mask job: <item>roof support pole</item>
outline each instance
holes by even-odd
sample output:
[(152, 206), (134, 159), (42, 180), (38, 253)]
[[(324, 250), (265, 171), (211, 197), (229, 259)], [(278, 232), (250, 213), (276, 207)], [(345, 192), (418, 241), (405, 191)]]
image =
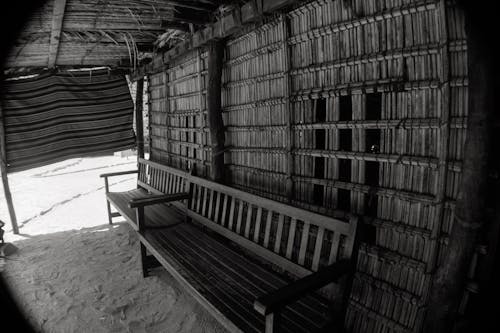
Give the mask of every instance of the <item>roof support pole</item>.
[(222, 41), (211, 41), (208, 45), (208, 74), (207, 97), (207, 115), (210, 134), (210, 139), (212, 150), (212, 156), (210, 178), (215, 181), (220, 182), (224, 181), (224, 156), (225, 130), (222, 116), (221, 99), (222, 77), (223, 58), (225, 43)]
[(449, 243), (443, 254), (443, 261), (437, 270), (433, 280), (428, 308), (423, 331), (428, 332), (451, 332), (456, 323), (458, 306), (467, 281), (467, 274), (477, 243), (481, 228), (486, 224), (486, 196), (488, 195), (489, 155), (491, 151), (491, 120), (494, 110), (495, 93), (494, 88), (495, 83), (491, 69), (492, 57), (488, 42), (483, 33), (483, 16), (484, 8), (475, 8), (472, 4), (465, 7), (466, 23), (469, 88), (467, 134), (462, 172), (462, 180), (459, 197), (456, 204), (453, 223), (449, 238)]
[(5, 197), (7, 204), (13, 231), (14, 234), (19, 234), (19, 229), (17, 224), (17, 220), (14, 208), (12, 197), (8, 180), (7, 170), (6, 149), (6, 145), (5, 138), (6, 140), (3, 118), (3, 111), (0, 103), (0, 163), (1, 175)]
[(66, 4), (66, 0), (55, 0), (54, 4), (52, 22), (52, 26), (50, 40), (49, 52), (48, 63), (48, 67), (51, 68), (55, 67), (56, 63), (61, 35), (62, 27), (64, 16)]
[(143, 122), (143, 105), (144, 83), (144, 78), (137, 80), (136, 85), (135, 113), (136, 134), (137, 154), (138, 158), (144, 158), (144, 145)]

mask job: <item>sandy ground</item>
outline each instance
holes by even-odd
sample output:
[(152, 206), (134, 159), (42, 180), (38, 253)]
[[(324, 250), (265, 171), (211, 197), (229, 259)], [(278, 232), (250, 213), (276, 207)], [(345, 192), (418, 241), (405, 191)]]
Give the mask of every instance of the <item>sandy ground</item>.
[[(28, 319), (37, 331), (48, 332), (224, 332), (223, 328), (180, 287), (174, 279), (162, 269), (155, 270), (154, 275), (143, 280), (140, 270), (138, 240), (128, 225), (123, 222), (108, 226), (103, 184), (98, 175), (105, 172), (133, 169), (135, 165), (135, 157), (104, 156), (94, 158), (74, 159), (44, 167), (8, 175), (20, 227), (20, 235), (12, 235), (2, 190), (0, 197), (0, 219), (7, 223), (6, 241), (13, 242), (20, 250), (4, 262), (0, 268), (14, 296)], [(134, 187), (135, 179), (131, 174), (112, 179), (112, 190), (126, 190)]]

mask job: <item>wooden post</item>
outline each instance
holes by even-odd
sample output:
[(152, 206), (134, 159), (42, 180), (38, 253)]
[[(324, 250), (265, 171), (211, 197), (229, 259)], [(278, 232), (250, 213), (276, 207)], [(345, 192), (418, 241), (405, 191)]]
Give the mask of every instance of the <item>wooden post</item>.
[(222, 41), (213, 41), (208, 44), (208, 75), (207, 98), (207, 115), (210, 133), (212, 152), (211, 171), (210, 176), (212, 180), (219, 182), (223, 182), (224, 176), (224, 154), (225, 132), (222, 116), (221, 101), (221, 92), (222, 70), (224, 50), (225, 43)]
[(137, 156), (144, 159), (144, 145), (143, 122), (143, 104), (144, 78), (142, 78), (136, 81), (136, 89), (135, 112), (136, 130), (137, 144)]
[(436, 272), (430, 292), (429, 305), (423, 331), (428, 332), (451, 332), (456, 322), (456, 315), (461, 297), (465, 288), (468, 268), (475, 250), (480, 228), (484, 225), (486, 210), (485, 197), (488, 193), (488, 160), (491, 142), (491, 120), (494, 110), (494, 80), (491, 68), (493, 61), (488, 45), (489, 40), (483, 35), (484, 26), (482, 13), (485, 12), (484, 8), (479, 9), (468, 3), (465, 8), (468, 57), (469, 95), (467, 133), (462, 171), (462, 180), (459, 197), (456, 204), (453, 224), (443, 262)]
[(5, 131), (3, 119), (3, 111), (0, 103), (0, 162), (1, 176), (6, 200), (12, 225), (12, 229), (14, 234), (19, 234), (19, 229), (17, 224), (17, 220), (14, 208), (12, 197), (8, 180), (8, 175), (6, 153)]

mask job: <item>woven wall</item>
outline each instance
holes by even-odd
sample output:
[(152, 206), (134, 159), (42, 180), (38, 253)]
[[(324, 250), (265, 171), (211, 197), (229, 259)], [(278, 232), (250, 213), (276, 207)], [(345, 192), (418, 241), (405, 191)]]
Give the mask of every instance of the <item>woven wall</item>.
[(151, 159), (158, 162), (181, 169), (190, 170), (195, 164), (198, 175), (203, 176), (208, 175), (211, 156), (206, 123), (206, 55), (198, 50), (194, 50), (173, 62), (169, 63), (164, 72), (149, 76), (148, 92), (150, 104), (150, 123)]
[[(342, 218), (348, 212), (359, 214), (375, 231), (374, 241), (362, 244), (346, 320), (347, 329), (356, 332), (419, 332), (425, 313), (431, 279), (446, 244), (459, 184), (466, 130), (467, 100), (466, 48), (463, 16), (452, 1), (436, 0), (320, 0), (306, 4), (283, 15), (268, 19), (258, 28), (228, 41), (224, 60), (222, 101), (226, 140), (225, 161), (228, 181), (232, 186), (321, 213)], [(196, 49), (170, 63), (163, 73), (151, 75), (149, 89), (152, 160), (187, 170), (195, 162), (200, 175), (207, 175), (210, 161), (210, 144), (206, 129), (206, 54)]]
[(460, 179), (460, 169), (466, 130), (467, 94), (466, 53), (463, 17), (451, 2), (398, 0), (390, 1), (313, 1), (228, 42), (223, 77), (224, 87), (223, 102), (227, 152), (225, 157), (232, 185), (277, 200), (287, 201), (286, 180), (293, 181), (292, 203), (325, 214), (342, 216), (342, 212), (352, 212), (363, 215), (366, 222), (374, 226), (376, 233), (373, 243), (362, 245), (346, 323), (350, 330), (360, 332), (419, 331), (425, 311), (432, 274), (446, 241)]

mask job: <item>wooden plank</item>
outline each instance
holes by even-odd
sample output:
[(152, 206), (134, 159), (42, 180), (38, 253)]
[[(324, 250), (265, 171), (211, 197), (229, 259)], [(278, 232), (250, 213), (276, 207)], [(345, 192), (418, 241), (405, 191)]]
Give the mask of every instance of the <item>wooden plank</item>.
[(255, 226), (254, 231), (254, 236), (253, 238), (254, 242), (258, 243), (259, 239), (260, 230), (262, 217), (262, 208), (260, 207), (258, 207), (256, 218)]
[(306, 222), (304, 222), (304, 226), (303, 227), (301, 240), (299, 250), (298, 262), (300, 265), (304, 265), (305, 255), (307, 250), (308, 238), (309, 240), (310, 223)]
[(319, 226), (318, 231), (316, 238), (315, 248), (313, 256), (312, 266), (311, 267), (312, 271), (316, 271), (318, 270), (321, 254), (322, 247), (323, 243), (324, 233), (325, 229)]
[(214, 198), (214, 193), (215, 193), (212, 189), (211, 191), (210, 196), (209, 209), (207, 218), (212, 219), (213, 206)]
[(278, 266), (299, 277), (302, 277), (311, 273), (311, 271), (284, 258), (271, 251), (270, 251), (248, 239), (237, 234), (221, 226), (190, 210), (187, 211), (188, 216), (195, 219), (212, 230), (233, 241), (239, 245), (254, 253), (264, 259)]
[(331, 247), (329, 255), (328, 264), (329, 265), (333, 264), (337, 260), (339, 244), (340, 242), (340, 234), (338, 233), (334, 233), (333, 236)]
[(284, 223), (284, 215), (282, 214), (280, 214), (278, 219), (278, 223), (275, 241), (274, 248), (274, 252), (279, 254), (279, 253), (281, 246), (282, 235)]
[(218, 223), (219, 219), (220, 205), (221, 192), (218, 191), (217, 194), (216, 205), (215, 210), (215, 214), (214, 219), (213, 219), (215, 223)]
[(244, 205), (244, 203), (241, 199), (239, 204), (237, 220), (236, 233), (240, 234), (241, 230), (242, 217)]
[(248, 205), (248, 206), (246, 222), (245, 227), (245, 231), (244, 235), (246, 239), (248, 239), (250, 235), (251, 220), (252, 218), (253, 210), (253, 206), (250, 202)]
[(268, 248), (269, 242), (270, 234), (272, 223), (273, 212), (272, 211), (268, 211), (265, 227), (264, 239), (263, 246), (267, 248)]
[(154, 246), (146, 237), (139, 235), (140, 240), (162, 265), (184, 288), (187, 291), (220, 323), (230, 332), (243, 332), (232, 321), (228, 320), (226, 316), (216, 307), (212, 303), (208, 301), (200, 291), (196, 289), (194, 285), (181, 274), (182, 270), (179, 266), (174, 264), (172, 260), (167, 260), (163, 253), (158, 250), (158, 246)]
[(289, 259), (291, 259), (292, 255), (294, 240), (295, 240), (296, 226), (297, 222), (296, 218), (292, 217), (291, 221), (290, 226), (287, 243), (286, 253), (286, 257)]
[(52, 26), (51, 30), (49, 50), (48, 59), (48, 67), (51, 68), (55, 67), (58, 53), (61, 35), (62, 26), (64, 18), (66, 4), (66, 0), (55, 0), (53, 5)]
[(236, 199), (234, 198), (232, 198), (230, 207), (229, 220), (228, 225), (228, 229), (232, 230), (233, 229), (234, 217), (234, 212)]
[(226, 219), (227, 205), (228, 200), (229, 200), (227, 195), (225, 195), (223, 205), (222, 214), (220, 223), (223, 227), (226, 223)]

